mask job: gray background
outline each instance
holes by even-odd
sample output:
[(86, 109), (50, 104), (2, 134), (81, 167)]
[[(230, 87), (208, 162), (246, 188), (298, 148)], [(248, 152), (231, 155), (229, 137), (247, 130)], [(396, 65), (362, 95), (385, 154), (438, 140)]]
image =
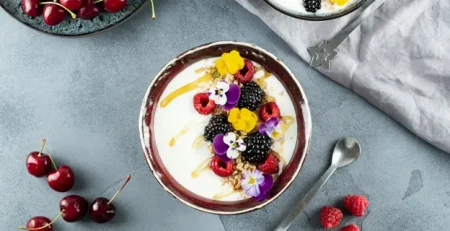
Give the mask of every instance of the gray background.
[[(43, 215), (52, 218), (57, 215), (59, 200), (68, 193), (56, 193), (49, 188), (44, 179), (36, 179), (27, 173), (24, 161), (28, 153), (39, 148), (39, 139), (47, 137), (48, 145), (58, 164), (68, 164), (73, 168), (76, 176), (75, 188), (70, 193), (83, 195), (90, 201), (99, 196), (111, 197), (128, 173), (133, 175), (131, 182), (114, 203), (118, 210), (117, 217), (110, 223), (103, 225), (92, 223), (88, 219), (72, 224), (59, 220), (53, 230), (270, 230), (283, 218), (296, 198), (305, 194), (314, 181), (323, 173), (330, 161), (330, 151), (335, 141), (343, 136), (354, 136), (362, 144), (362, 155), (354, 164), (336, 172), (325, 187), (313, 200), (305, 213), (294, 224), (292, 230), (320, 230), (318, 212), (323, 205), (337, 205), (346, 194), (365, 194), (369, 197), (370, 207), (366, 217), (357, 219), (346, 216), (343, 224), (353, 222), (360, 224), (364, 230), (449, 230), (446, 221), (450, 214), (450, 157), (421, 140), (349, 90), (338, 85), (307, 66), (288, 46), (257, 18), (233, 1), (220, 0), (210, 1), (197, 0), (187, 1), (166, 0), (157, 2), (157, 20), (151, 21), (148, 4), (130, 20), (106, 32), (89, 37), (72, 39), (47, 36), (27, 28), (0, 10), (0, 151), (2, 162), (0, 169), (0, 230), (15, 230), (32, 216)], [(311, 145), (304, 167), (292, 186), (278, 199), (260, 211), (238, 216), (215, 216), (199, 212), (185, 206), (168, 195), (153, 178), (143, 158), (138, 135), (137, 121), (141, 100), (153, 76), (170, 60), (182, 51), (201, 44), (218, 40), (234, 40), (254, 43), (272, 52), (289, 66), (302, 84), (310, 103), (313, 121), (313, 133)]]

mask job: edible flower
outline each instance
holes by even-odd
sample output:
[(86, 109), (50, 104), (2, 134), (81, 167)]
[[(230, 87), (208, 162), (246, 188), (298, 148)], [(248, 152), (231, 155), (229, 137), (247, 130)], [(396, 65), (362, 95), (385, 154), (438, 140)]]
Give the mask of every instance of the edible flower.
[(238, 103), (240, 96), (241, 92), (239, 86), (236, 84), (228, 84), (227, 82), (223, 81), (219, 81), (215, 87), (211, 87), (208, 94), (209, 94), (209, 99), (213, 100), (216, 104), (223, 106), (224, 110), (229, 110), (235, 107)]
[(258, 119), (257, 115), (253, 112), (245, 108), (240, 109), (238, 108), (232, 108), (229, 113), (228, 120), (232, 125), (234, 129), (241, 131), (247, 132), (247, 133), (253, 130), (253, 129), (256, 125)]
[(241, 185), (243, 189), (244, 189), (246, 194), (254, 198), (259, 201), (261, 201), (265, 199), (269, 196), (270, 189), (272, 188), (274, 182), (273, 179), (272, 175), (268, 174), (264, 174), (260, 171), (258, 170), (255, 170), (251, 171), (247, 171), (243, 172), (242, 176)]
[(223, 53), (220, 59), (216, 60), (215, 63), (217, 70), (221, 75), (224, 75), (228, 73), (233, 74), (237, 73), (240, 69), (244, 68), (244, 60), (236, 50), (234, 50), (229, 53)]
[(275, 117), (272, 117), (264, 123), (260, 125), (259, 130), (260, 133), (264, 135), (268, 135), (271, 138), (275, 140), (279, 140), (283, 138), (283, 135), (280, 128), (278, 126), (279, 122), (279, 118)]
[(240, 154), (239, 152), (245, 151), (247, 146), (246, 145), (243, 140), (243, 139), (237, 137), (235, 133), (231, 132), (229, 132), (225, 134), (226, 135), (220, 134), (216, 135), (213, 140), (213, 148), (216, 154), (220, 156), (226, 154), (227, 157), (231, 159), (236, 159)]
[(349, 1), (347, 0), (333, 0), (331, 1), (335, 3), (340, 6), (346, 5), (345, 4)]

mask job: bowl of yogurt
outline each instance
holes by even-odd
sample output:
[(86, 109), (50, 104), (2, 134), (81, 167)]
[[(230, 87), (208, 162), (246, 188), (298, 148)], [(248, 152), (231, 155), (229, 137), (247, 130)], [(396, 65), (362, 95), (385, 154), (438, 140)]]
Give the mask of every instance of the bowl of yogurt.
[(291, 71), (277, 58), (266, 50), (251, 44), (239, 42), (223, 41), (199, 46), (184, 52), (167, 64), (156, 76), (151, 83), (142, 102), (139, 120), (140, 137), (145, 159), (157, 181), (166, 191), (186, 205), (202, 211), (217, 214), (239, 214), (262, 208), (280, 196), (291, 184), (297, 176), (304, 162), (310, 141), (312, 124), (308, 101), (300, 84)]
[(316, 21), (334, 19), (348, 14), (359, 8), (366, 0), (265, 0), (267, 3), (279, 11), (290, 16), (295, 17), (300, 19)]

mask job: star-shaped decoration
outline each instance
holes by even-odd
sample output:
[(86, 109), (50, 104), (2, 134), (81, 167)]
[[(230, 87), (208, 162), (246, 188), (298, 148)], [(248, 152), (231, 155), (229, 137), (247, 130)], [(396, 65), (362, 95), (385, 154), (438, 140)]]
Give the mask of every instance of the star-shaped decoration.
[(331, 69), (331, 59), (337, 55), (337, 52), (333, 49), (326, 45), (328, 44), (327, 40), (323, 40), (318, 46), (314, 47), (309, 47), (308, 50), (311, 56), (310, 66), (312, 67), (316, 67), (321, 65), (328, 69)]

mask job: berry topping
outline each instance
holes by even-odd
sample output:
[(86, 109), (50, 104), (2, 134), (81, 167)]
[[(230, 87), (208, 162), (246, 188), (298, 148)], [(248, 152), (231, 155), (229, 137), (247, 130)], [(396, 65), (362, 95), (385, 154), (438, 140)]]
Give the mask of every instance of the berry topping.
[(255, 73), (255, 69), (253, 64), (252, 62), (248, 60), (244, 60), (244, 67), (240, 70), (234, 75), (235, 79), (239, 81), (241, 83), (246, 83), (252, 80), (253, 77)]
[(324, 206), (320, 211), (320, 219), (323, 227), (327, 229), (330, 229), (338, 227), (343, 215), (342, 211), (340, 209), (328, 206)]
[(352, 214), (359, 217), (364, 216), (365, 211), (367, 208), (369, 203), (368, 202), (367, 198), (361, 195), (349, 195), (344, 198), (344, 205), (347, 210)]
[(214, 101), (209, 99), (209, 97), (207, 93), (199, 93), (195, 95), (193, 101), (194, 107), (198, 113), (202, 114), (203, 115), (207, 115), (211, 113), (212, 113), (216, 106), (215, 102)]
[(243, 85), (241, 89), (241, 95), (240, 99), (238, 103), (238, 108), (246, 108), (252, 111), (256, 110), (261, 104), (261, 102), (263, 98), (263, 90), (254, 82), (248, 82)]
[(244, 139), (244, 143), (248, 145), (246, 149), (242, 154), (245, 160), (251, 163), (260, 163), (264, 162), (272, 144), (272, 140), (268, 136), (260, 134), (259, 132), (255, 132), (250, 134)]
[(276, 103), (274, 102), (269, 102), (269, 103), (262, 105), (260, 109), (260, 117), (263, 121), (267, 121), (269, 119), (274, 117), (279, 118), (280, 118), (280, 111)]
[(353, 224), (346, 226), (340, 229), (340, 231), (360, 231), (359, 227), (357, 225)]
[(232, 127), (230, 123), (229, 123), (226, 115), (214, 115), (210, 120), (208, 124), (205, 128), (204, 133), (205, 140), (209, 141), (213, 141), (214, 137), (219, 134), (225, 134), (232, 131)]
[(230, 161), (226, 162), (217, 156), (214, 156), (211, 161), (210, 166), (211, 170), (217, 175), (222, 177), (226, 177), (232, 175), (234, 169), (233, 165), (233, 161)]
[(316, 13), (317, 11), (317, 10), (321, 9), (321, 0), (304, 0), (304, 4), (305, 9), (307, 12)]
[(279, 171), (280, 170), (279, 165), (279, 160), (271, 153), (270, 152), (267, 156), (266, 160), (263, 163), (259, 164), (257, 168), (261, 171), (266, 174), (277, 174)]

